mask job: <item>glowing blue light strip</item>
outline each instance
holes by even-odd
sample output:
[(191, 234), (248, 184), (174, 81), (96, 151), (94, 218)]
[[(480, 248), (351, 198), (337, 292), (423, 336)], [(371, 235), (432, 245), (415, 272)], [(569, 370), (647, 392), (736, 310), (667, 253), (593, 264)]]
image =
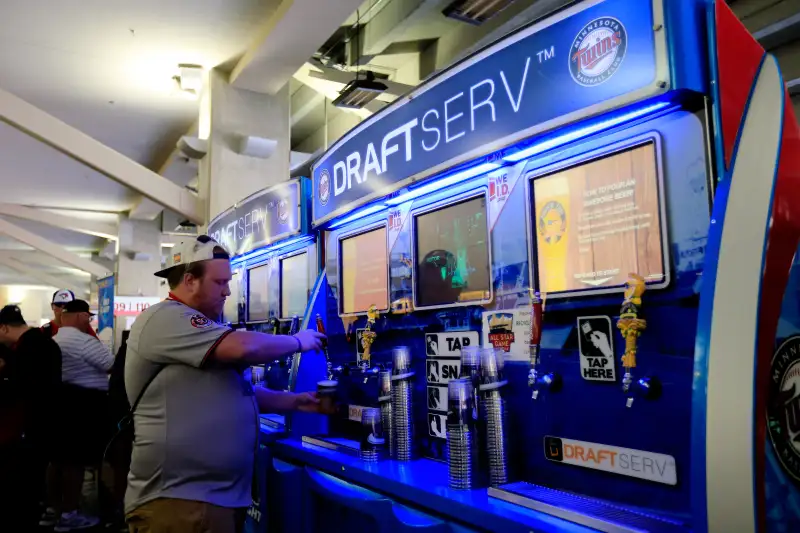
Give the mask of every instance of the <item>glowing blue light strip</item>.
[(232, 265), (238, 265), (241, 263), (260, 256), (265, 255), (282, 248), (288, 248), (292, 246), (306, 242), (311, 243), (314, 238), (313, 236), (303, 235), (284, 241), (279, 242), (234, 258), (230, 261)]
[(494, 170), (502, 166), (496, 163), (484, 163), (459, 172), (412, 190), (387, 201), (386, 204), (390, 206), (399, 205), (403, 203), (425, 195), (429, 193), (437, 191), (465, 180)]
[(339, 220), (333, 221), (335, 222), (329, 225), (329, 229), (334, 229), (349, 223), (353, 221), (358, 220), (370, 215), (377, 213), (386, 209), (386, 205), (383, 203), (377, 203), (356, 212), (351, 215)]
[(672, 104), (668, 102), (661, 102), (642, 108), (605, 120), (586, 126), (531, 146), (520, 151), (503, 157), (505, 161), (514, 163), (559, 146), (610, 128), (665, 108)]

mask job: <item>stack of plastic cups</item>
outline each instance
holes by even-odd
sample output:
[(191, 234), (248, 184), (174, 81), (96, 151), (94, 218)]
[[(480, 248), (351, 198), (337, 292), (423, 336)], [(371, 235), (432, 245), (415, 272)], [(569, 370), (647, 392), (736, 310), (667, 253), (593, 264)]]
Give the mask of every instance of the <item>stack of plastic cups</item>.
[(409, 348), (404, 346), (393, 348), (392, 353), (393, 367), (391, 381), (393, 432), (395, 436), (395, 459), (402, 461), (408, 461), (414, 459), (412, 387), (411, 380), (415, 374), (411, 370), (411, 356)]
[(393, 430), (394, 422), (392, 412), (392, 392), (391, 371), (386, 370), (379, 373), (379, 382), (380, 390), (378, 399), (381, 411), (381, 419), (385, 438), (388, 442), (388, 452), (390, 458), (396, 458), (396, 436)]
[(475, 484), (475, 460), (474, 423), (472, 414), (473, 406), (473, 389), (471, 380), (466, 377), (449, 381), (448, 387), (447, 451), (448, 455), (449, 485), (452, 489), (466, 490), (473, 488)]
[(362, 415), (362, 435), (360, 445), (360, 456), (363, 461), (370, 462), (377, 462), (385, 448), (385, 440), (381, 422), (381, 413), (380, 409), (372, 407), (363, 408)]
[(505, 382), (500, 380), (496, 354), (494, 348), (485, 348), (480, 351), (482, 382), (480, 388), (483, 405), (483, 413), (485, 417), (486, 437), (486, 443), (489, 467), (489, 485), (495, 487), (508, 482), (508, 474), (506, 444), (505, 407), (500, 391)]

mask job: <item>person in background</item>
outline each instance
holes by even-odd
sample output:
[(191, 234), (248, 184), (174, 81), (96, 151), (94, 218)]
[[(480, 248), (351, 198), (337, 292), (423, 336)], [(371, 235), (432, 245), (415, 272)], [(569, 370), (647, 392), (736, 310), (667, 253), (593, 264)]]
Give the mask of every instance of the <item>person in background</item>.
[[(44, 325), (41, 329), (50, 336), (54, 338), (62, 324), (62, 313), (65, 306), (69, 303), (76, 300), (75, 295), (70, 289), (61, 289), (53, 294), (51, 306), (54, 316), (53, 320)], [(87, 333), (97, 338), (97, 335), (93, 328), (89, 325)]]
[(148, 308), (135, 321), (128, 338), (125, 384), (129, 401), (133, 404), (144, 390), (134, 414), (134, 444), (125, 502), (126, 517), (131, 533), (234, 533), (242, 530), (246, 509), (252, 501), (251, 486), (259, 427), (258, 412), (321, 411), (315, 394), (271, 391), (261, 387), (253, 387), (245, 377), (244, 369), (295, 353), (321, 349), (323, 335), (313, 330), (302, 331), (292, 336), (275, 335), (233, 330), (217, 322), (230, 291), (228, 285), (232, 278), (229, 255), (223, 247), (208, 236), (203, 235), (194, 240), (181, 243), (172, 249), (167, 268), (155, 274), (167, 279), (171, 291), (168, 299)]
[(38, 503), (44, 499), (45, 473), (52, 454), (55, 432), (52, 428), (50, 413), (57, 404), (61, 382), (61, 355), (58, 345), (39, 329), (28, 326), (18, 306), (8, 305), (0, 309), (0, 342), (4, 346), (3, 367), (0, 371), (0, 378), (4, 386), (4, 402), (17, 407), (11, 411), (15, 422), (4, 415), (0, 423), (4, 431), (16, 427), (14, 438), (17, 442), (17, 453), (4, 454), (5, 458), (15, 462), (15, 469), (22, 474), (11, 489), (15, 494), (5, 501), (18, 501), (12, 511), (18, 518), (20, 527), (26, 531), (35, 529)]
[(114, 357), (105, 345), (88, 333), (92, 315), (88, 303), (82, 300), (72, 300), (64, 305), (61, 315), (61, 325), (53, 339), (59, 345), (62, 355), (62, 379), (61, 416), (63, 423), (60, 446), (54, 475), (47, 480), (50, 493), (50, 504), (40, 524), (60, 513), (54, 529), (57, 533), (93, 527), (99, 523), (99, 518), (81, 513), (79, 507), (85, 467), (99, 467), (108, 432), (107, 409), (108, 374), (113, 365)]

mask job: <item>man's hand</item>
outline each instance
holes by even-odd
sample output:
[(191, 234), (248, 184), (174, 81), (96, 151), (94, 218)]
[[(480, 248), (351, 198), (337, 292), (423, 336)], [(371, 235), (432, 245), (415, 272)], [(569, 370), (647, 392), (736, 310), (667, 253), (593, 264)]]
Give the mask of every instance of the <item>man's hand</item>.
[(316, 396), (316, 393), (312, 392), (307, 392), (305, 393), (299, 393), (294, 395), (294, 409), (298, 411), (312, 413), (320, 413), (320, 403)]
[(308, 329), (299, 332), (293, 336), (300, 342), (301, 352), (307, 352), (321, 349), (323, 340), (327, 338), (325, 335), (314, 330)]

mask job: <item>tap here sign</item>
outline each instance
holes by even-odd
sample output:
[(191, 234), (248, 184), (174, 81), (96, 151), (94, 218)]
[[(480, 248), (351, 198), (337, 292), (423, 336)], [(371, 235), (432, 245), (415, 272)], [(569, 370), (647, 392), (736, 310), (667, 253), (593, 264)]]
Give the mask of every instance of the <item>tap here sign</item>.
[(668, 455), (589, 442), (546, 436), (544, 440), (545, 456), (549, 461), (558, 462), (627, 476), (670, 485), (677, 485), (676, 463), (674, 457)]

